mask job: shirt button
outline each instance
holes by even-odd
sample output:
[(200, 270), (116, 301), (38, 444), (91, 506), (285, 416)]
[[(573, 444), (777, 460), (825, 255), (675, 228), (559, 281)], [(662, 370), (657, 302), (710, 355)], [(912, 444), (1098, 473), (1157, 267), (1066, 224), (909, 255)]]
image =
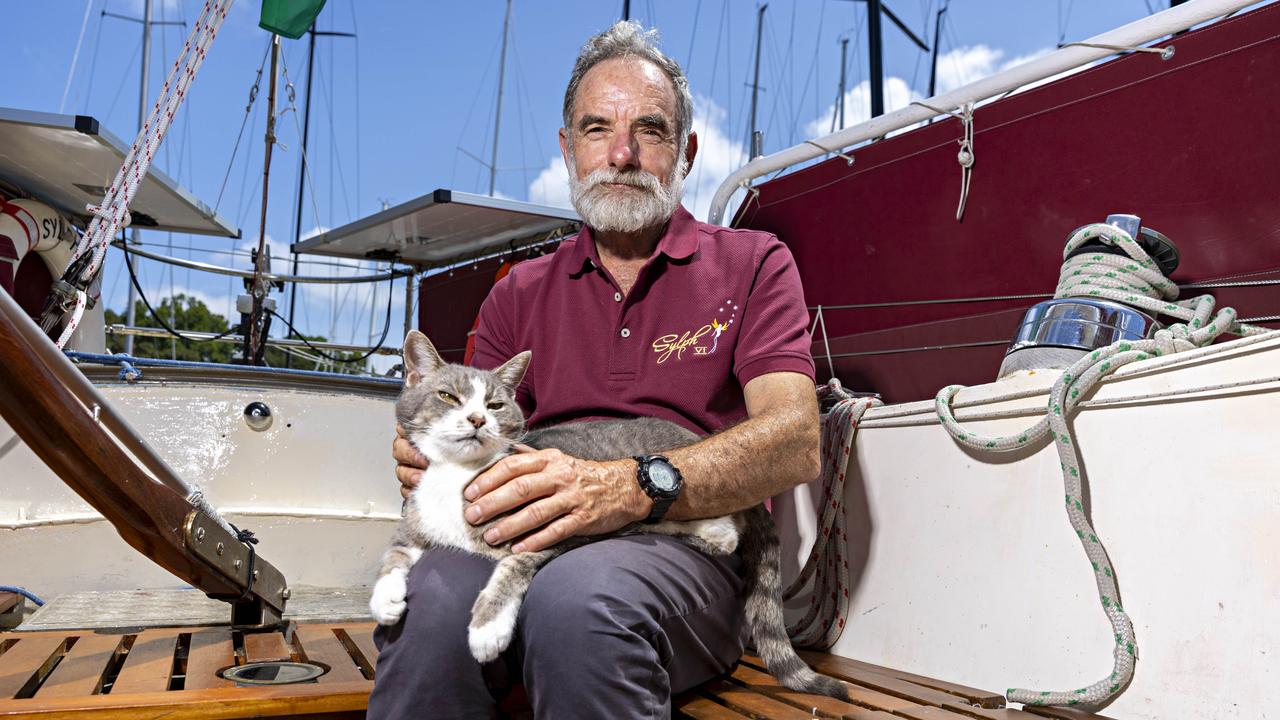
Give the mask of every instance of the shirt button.
[(621, 293), (619, 292), (615, 292), (614, 297), (615, 302), (621, 302), (623, 298)]
[(623, 328), (620, 332), (621, 337), (626, 338), (628, 338), (631, 334), (629, 329), (627, 328)]

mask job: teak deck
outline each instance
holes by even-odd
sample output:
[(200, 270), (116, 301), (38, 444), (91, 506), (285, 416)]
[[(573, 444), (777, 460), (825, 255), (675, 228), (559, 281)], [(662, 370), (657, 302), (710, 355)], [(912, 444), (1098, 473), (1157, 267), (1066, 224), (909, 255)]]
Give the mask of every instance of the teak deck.
[[(158, 628), (135, 633), (45, 632), (0, 634), (0, 718), (123, 720), (214, 720), (255, 717), (362, 718), (372, 684), (377, 656), (370, 623), (304, 623), (285, 633), (241, 633), (222, 628)], [(732, 674), (676, 698), (674, 716), (702, 720), (845, 718), (851, 720), (1108, 720), (1104, 717), (1075, 711), (1038, 708), (1026, 711), (1003, 708), (1003, 698), (998, 694), (822, 653), (802, 653), (815, 669), (849, 684), (850, 702), (793, 692), (779, 686), (756, 656), (744, 656)], [(217, 675), (218, 670), (248, 662), (279, 659), (310, 660), (331, 668), (316, 683), (271, 687), (237, 687)]]

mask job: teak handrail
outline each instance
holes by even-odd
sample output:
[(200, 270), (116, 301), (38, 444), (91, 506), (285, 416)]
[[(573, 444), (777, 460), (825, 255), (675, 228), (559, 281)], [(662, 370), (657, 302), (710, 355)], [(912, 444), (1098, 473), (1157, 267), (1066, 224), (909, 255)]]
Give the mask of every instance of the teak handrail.
[[(183, 580), (213, 596), (231, 601), (233, 624), (243, 627), (270, 626), (279, 623), (288, 593), (282, 574), (260, 555), (248, 562), (250, 547), (240, 541), (209, 508), (197, 505), (150, 474), (97, 418), (103, 409), (96, 401), (91, 408), (59, 376), (79, 372), (5, 291), (0, 294), (0, 414), (34, 453), (69, 486), (112, 523), (122, 538), (139, 552)], [(149, 446), (138, 449), (154, 456)]]

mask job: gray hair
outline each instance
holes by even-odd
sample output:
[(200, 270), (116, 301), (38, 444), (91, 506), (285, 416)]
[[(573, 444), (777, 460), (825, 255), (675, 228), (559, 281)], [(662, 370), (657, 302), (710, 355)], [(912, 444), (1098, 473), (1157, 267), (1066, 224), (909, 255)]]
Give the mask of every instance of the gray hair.
[(686, 76), (678, 63), (657, 48), (658, 30), (644, 30), (640, 22), (629, 20), (619, 22), (588, 40), (582, 47), (574, 67), (565, 93), (563, 105), (563, 122), (566, 129), (571, 131), (575, 98), (582, 79), (591, 68), (602, 61), (619, 58), (637, 58), (653, 63), (668, 77), (674, 87), (676, 98), (676, 130), (678, 151), (682, 155), (692, 128), (693, 102)]

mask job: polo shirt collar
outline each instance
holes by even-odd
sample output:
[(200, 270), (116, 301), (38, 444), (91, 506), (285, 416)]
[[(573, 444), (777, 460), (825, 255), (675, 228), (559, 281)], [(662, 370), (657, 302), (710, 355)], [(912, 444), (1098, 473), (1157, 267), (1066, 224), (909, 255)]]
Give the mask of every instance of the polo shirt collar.
[[(673, 260), (687, 259), (698, 250), (699, 238), (697, 222), (683, 205), (679, 205), (670, 219), (655, 251)], [(591, 228), (584, 225), (577, 236), (569, 265), (572, 274), (579, 273), (588, 262), (593, 267), (602, 267)]]

